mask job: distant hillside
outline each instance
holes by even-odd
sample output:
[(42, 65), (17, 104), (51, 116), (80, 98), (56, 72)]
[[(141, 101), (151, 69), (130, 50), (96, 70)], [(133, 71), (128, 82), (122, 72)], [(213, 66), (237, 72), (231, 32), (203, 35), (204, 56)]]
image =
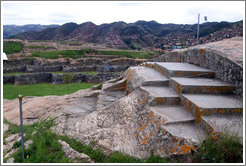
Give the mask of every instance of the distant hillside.
[[(108, 45), (115, 48), (124, 48), (139, 49), (148, 47), (157, 48), (163, 48), (167, 46), (176, 45), (193, 45), (196, 39), (197, 24), (189, 25), (185, 24), (161, 24), (154, 21), (137, 21), (137, 22), (128, 24), (124, 22), (116, 22), (108, 24), (102, 24), (98, 26), (90, 22), (86, 22), (79, 25), (75, 23), (67, 23), (61, 26), (57, 27), (50, 28), (37, 32), (24, 32), (12, 37), (12, 38), (34, 40), (70, 40), (86, 42), (103, 44)], [(243, 21), (233, 23), (225, 22), (208, 22), (200, 25), (200, 36), (202, 41), (204, 36), (204, 43), (207, 39), (206, 37), (213, 33), (218, 32), (216, 37), (219, 38), (221, 34), (222, 38), (227, 38), (237, 36), (242, 36), (243, 28)], [(227, 32), (230, 28), (230, 33), (228, 37)]]
[(29, 24), (27, 25), (20, 26), (14, 25), (3, 25), (3, 38), (8, 38), (12, 36), (16, 35), (20, 33), (34, 31), (39, 31), (43, 30), (47, 28), (57, 27), (60, 25), (47, 25), (33, 24)]

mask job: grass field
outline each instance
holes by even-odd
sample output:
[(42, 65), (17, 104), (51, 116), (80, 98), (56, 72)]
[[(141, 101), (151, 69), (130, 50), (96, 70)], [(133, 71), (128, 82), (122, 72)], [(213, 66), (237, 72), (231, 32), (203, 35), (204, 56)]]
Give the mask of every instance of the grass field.
[(60, 54), (64, 58), (66, 57), (75, 59), (83, 57), (84, 53), (83, 51), (79, 50), (57, 50), (55, 51), (33, 51), (32, 53), (32, 57), (39, 57), (49, 59), (58, 59)]
[(21, 42), (8, 41), (4, 41), (3, 44), (3, 52), (7, 53), (5, 54), (10, 54), (17, 53), (22, 51), (24, 46)]
[[(16, 74), (21, 75), (27, 74), (31, 74), (33, 73), (20, 72), (17, 72), (13, 73), (5, 73), (2, 75), (7, 76), (18, 75)], [(86, 73), (90, 75), (94, 76), (100, 73), (93, 71), (88, 71), (86, 72), (74, 72), (74, 74), (81, 73)], [(64, 72), (59, 71), (55, 72), (51, 72), (54, 74), (65, 74), (68, 72)]]
[(55, 59), (59, 58), (59, 54), (60, 55), (65, 58), (66, 57), (75, 59), (83, 57), (86, 54), (108, 55), (116, 55), (120, 57), (134, 58), (145, 59), (150, 59), (154, 58), (157, 54), (158, 53), (150, 52), (135, 51), (125, 50), (97, 50), (86, 48), (79, 50), (65, 50), (47, 51), (33, 51), (32, 53), (32, 57), (40, 57), (48, 59)]
[[(67, 94), (67, 84), (61, 84), (55, 85), (48, 83), (42, 83), (38, 84), (20, 85), (16, 86), (11, 84), (4, 84), (3, 87), (3, 98), (6, 99), (16, 99), (19, 94), (23, 94), (25, 96), (38, 96), (57, 95), (63, 95)], [(80, 84), (76, 83), (72, 83), (68, 84), (69, 86), (69, 92), (70, 94), (75, 92), (81, 89), (87, 89), (92, 87), (93, 86), (98, 84), (90, 84), (82, 82)]]

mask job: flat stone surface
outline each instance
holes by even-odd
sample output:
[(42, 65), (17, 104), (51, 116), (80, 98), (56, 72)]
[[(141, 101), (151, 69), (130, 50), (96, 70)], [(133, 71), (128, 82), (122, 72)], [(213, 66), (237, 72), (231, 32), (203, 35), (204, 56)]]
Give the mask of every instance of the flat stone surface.
[(72, 105), (66, 106), (64, 107), (64, 111), (67, 112), (69, 112), (75, 114), (81, 115), (85, 115), (91, 112), (96, 110), (96, 106), (97, 98), (95, 97), (84, 97)]
[(241, 97), (232, 95), (217, 95), (193, 94), (184, 94), (183, 96), (198, 106), (198, 107), (203, 108), (243, 108), (243, 101)]
[(141, 78), (142, 76), (145, 82), (154, 81), (169, 81), (167, 80), (169, 79), (164, 76), (159, 72), (153, 69), (145, 67), (141, 66), (143, 67), (134, 67), (134, 68), (136, 72), (136, 74), (138, 74)]
[(194, 116), (189, 112), (181, 106), (157, 106), (153, 107), (150, 107), (151, 110), (157, 114), (161, 115), (163, 118), (167, 120), (167, 122), (175, 122), (188, 121), (195, 120)]
[(225, 39), (221, 41), (213, 42), (206, 44), (190, 47), (186, 49), (182, 49), (180, 52), (184, 51), (185, 50), (190, 50), (198, 48), (199, 49), (211, 50), (217, 52), (219, 52), (221, 56), (225, 57), (236, 63), (241, 66), (243, 66), (243, 44), (243, 37), (232, 37), (234, 38), (226, 39)]
[(170, 79), (172, 79), (178, 83), (185, 86), (185, 85), (198, 86), (234, 86), (230, 84), (219, 80), (218, 79), (202, 78), (191, 78), (177, 77), (173, 77)]
[(201, 72), (214, 72), (210, 70), (199, 66), (187, 63), (183, 63), (167, 62), (157, 62), (159, 63), (155, 63), (157, 64), (167, 69), (167, 70), (176, 71), (186, 71)]
[(234, 136), (238, 136), (241, 140), (242, 142), (243, 138), (243, 117), (238, 115), (232, 115), (228, 116), (224, 115), (217, 116), (219, 115), (216, 115), (212, 116), (207, 116), (201, 117), (210, 125), (212, 126), (216, 133), (217, 132), (223, 132)]
[(179, 137), (183, 137), (187, 139), (192, 139), (194, 141), (198, 142), (205, 139), (207, 135), (204, 130), (203, 130), (196, 125), (196, 122), (191, 122), (189, 123), (182, 123), (184, 124), (178, 123), (174, 123), (167, 125), (164, 126), (165, 129), (173, 135)]
[(150, 95), (154, 96), (155, 97), (179, 97), (179, 96), (173, 89), (168, 86), (142, 86), (140, 87), (150, 93)]
[(125, 91), (110, 91), (104, 90), (106, 91), (102, 91), (104, 92), (98, 96), (98, 99), (96, 104), (95, 105), (98, 111), (100, 108), (100, 110), (108, 108), (116, 101), (126, 96)]

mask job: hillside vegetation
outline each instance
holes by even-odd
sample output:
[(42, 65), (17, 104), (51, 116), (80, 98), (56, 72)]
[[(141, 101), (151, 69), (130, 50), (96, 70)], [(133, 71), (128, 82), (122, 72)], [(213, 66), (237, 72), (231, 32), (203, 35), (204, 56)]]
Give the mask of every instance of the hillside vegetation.
[(46, 51), (33, 51), (32, 53), (32, 57), (40, 57), (48, 59), (57, 59), (61, 57), (61, 56), (64, 58), (71, 58), (75, 59), (83, 57), (87, 54), (100, 55), (115, 55), (121, 57), (133, 58), (136, 59), (136, 58), (143, 59), (150, 59), (154, 58), (157, 54), (158, 53), (150, 52), (137, 51), (123, 50), (98, 50), (86, 48), (85, 49), (75, 50), (64, 50)]
[[(58, 41), (73, 40), (85, 42), (103, 44), (108, 45), (114, 48), (133, 49), (139, 49), (149, 47), (161, 48), (167, 45), (176, 45), (176, 43), (183, 45), (187, 45), (194, 44), (196, 38), (197, 24), (189, 25), (191, 24), (161, 24), (154, 21), (138, 21), (134, 23), (126, 23), (121, 21), (107, 24), (96, 25), (91, 22), (86, 22), (81, 24), (71, 23), (67, 23), (58, 27), (49, 28), (38, 32), (27, 32), (21, 33), (10, 38), (24, 39), (31, 40), (47, 40)], [(200, 25), (200, 37), (204, 37), (216, 32), (222, 31), (219, 38), (231, 37), (238, 36), (242, 36), (243, 32), (243, 25), (242, 21), (233, 23), (225, 22), (210, 22), (204, 23)], [(230, 29), (230, 33), (228, 34), (227, 29)], [(208, 39), (204, 39), (205, 42)]]
[(17, 53), (23, 51), (23, 49), (24, 45), (20, 42), (8, 41), (4, 41), (3, 44), (3, 52), (7, 53), (5, 54), (10, 54)]

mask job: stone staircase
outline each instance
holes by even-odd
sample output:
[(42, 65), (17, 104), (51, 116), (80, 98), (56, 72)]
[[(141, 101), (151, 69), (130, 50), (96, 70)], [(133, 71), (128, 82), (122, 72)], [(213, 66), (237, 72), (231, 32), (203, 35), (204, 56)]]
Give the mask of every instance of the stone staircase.
[(187, 63), (160, 62), (146, 62), (139, 73), (143, 73), (142, 75), (144, 82), (140, 87), (142, 89), (148, 92), (153, 99), (149, 104), (152, 111), (165, 119), (165, 123), (162, 124), (165, 129), (169, 131), (172, 135), (198, 141), (202, 140), (209, 134), (213, 134), (222, 132), (227, 133), (232, 135), (237, 134), (242, 140), (243, 134), (243, 101), (242, 97), (233, 95), (234, 86), (228, 83), (226, 83), (215, 78), (216, 73), (208, 69)]

